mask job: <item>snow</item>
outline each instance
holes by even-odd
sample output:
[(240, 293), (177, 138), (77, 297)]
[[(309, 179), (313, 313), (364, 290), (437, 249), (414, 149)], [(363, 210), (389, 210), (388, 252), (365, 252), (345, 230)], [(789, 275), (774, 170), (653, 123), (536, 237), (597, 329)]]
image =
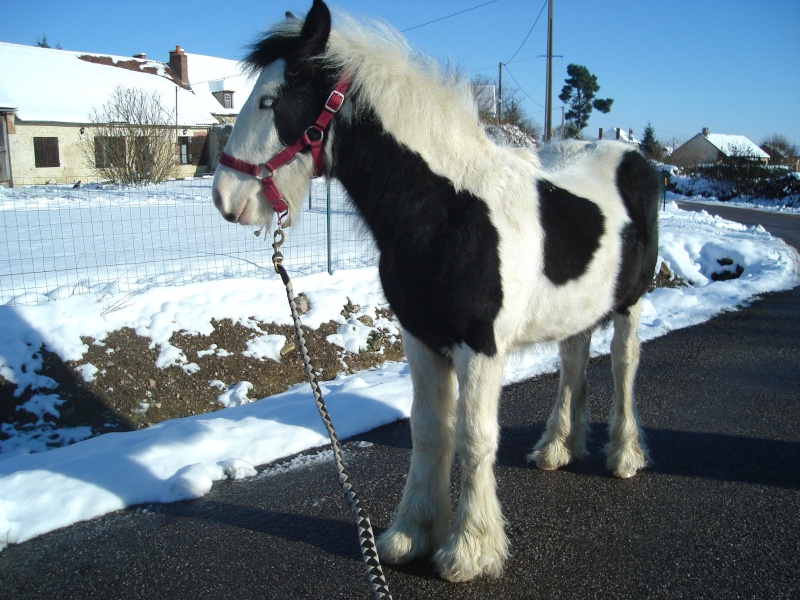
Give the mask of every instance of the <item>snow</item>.
[[(159, 93), (166, 107), (174, 107), (177, 99), (179, 121), (182, 126), (208, 125), (217, 123), (205, 103), (192, 92), (176, 86), (173, 81), (165, 76), (166, 64), (156, 61), (35, 47), (0, 42), (0, 79), (4, 88), (0, 92), (0, 102), (17, 108), (17, 118), (27, 121), (90, 123), (90, 113), (104, 104), (117, 86), (140, 88)], [(114, 62), (140, 63), (141, 67), (154, 70), (157, 74), (145, 73), (108, 65), (91, 63), (78, 58), (85, 55), (103, 57)]]
[[(241, 63), (233, 60), (191, 53), (187, 53), (189, 85), (201, 101), (203, 101), (208, 111), (214, 114), (236, 115), (250, 94), (255, 83), (256, 78), (248, 74)], [(233, 108), (226, 110), (211, 93), (220, 91), (233, 92)]]
[(710, 133), (705, 136), (708, 141), (727, 156), (737, 155), (748, 156), (753, 156), (762, 159), (769, 159), (769, 155), (745, 136), (740, 135), (720, 134)]
[[(208, 384), (220, 391), (219, 402), (227, 408), (207, 414), (163, 422), (144, 430), (91, 437), (88, 428), (53, 430), (48, 440), (3, 424), (2, 431), (9, 437), (0, 444), (0, 547), (21, 543), (43, 533), (133, 505), (198, 498), (209, 492), (214, 481), (254, 477), (256, 467), (329, 443), (307, 384), (270, 397), (250, 398), (251, 382), (210, 380)], [(87, 349), (85, 338), (101, 340), (120, 327), (131, 327), (159, 350), (158, 366), (177, 365), (192, 374), (194, 362), (169, 341), (175, 331), (209, 335), (213, 330), (212, 320), (230, 319), (252, 327), (255, 320), (291, 324), (284, 289), (277, 275), (267, 280), (246, 277), (207, 281), (189, 274), (190, 283), (179, 287), (152, 286), (130, 296), (119, 290), (99, 298), (93, 293), (71, 294), (34, 306), (0, 304), (0, 375), (22, 388), (38, 390), (24, 408), (41, 418), (58, 413), (62, 400), (52, 391), (56, 382), (35, 373), (42, 360), (35, 352), (43, 343), (64, 360), (81, 361)], [(692, 286), (652, 291), (645, 297), (640, 334), (647, 341), (744, 305), (759, 294), (795, 287), (799, 272), (797, 252), (759, 227), (746, 227), (702, 213), (682, 211), (671, 201), (660, 215), (661, 237), (660, 258)], [(332, 320), (341, 325), (330, 341), (353, 351), (365, 348), (371, 330), (366, 315), (385, 327), (394, 327), (376, 312), (386, 305), (374, 266), (296, 277), (293, 288), (308, 295), (311, 308), (302, 321), (312, 329)], [(344, 439), (410, 415), (411, 386), (407, 363), (387, 363), (374, 369), (321, 384), (338, 436)], [(555, 348), (524, 348), (510, 358), (503, 377), (506, 384), (557, 369)], [(283, 337), (264, 334), (253, 341), (245, 352), (279, 361)], [(603, 330), (596, 335), (591, 349), (595, 355), (609, 352), (611, 331)], [(713, 281), (712, 274), (739, 265), (745, 268), (740, 279)], [(82, 362), (78, 372), (85, 380), (97, 376), (96, 366)], [(340, 312), (348, 304), (361, 307), (346, 319)], [(212, 344), (205, 352), (220, 355), (230, 351)], [(125, 310), (106, 310), (123, 297)], [(68, 444), (48, 451), (46, 442)], [(734, 265), (722, 266), (719, 259), (733, 259)], [(290, 231), (287, 246), (298, 242)], [(240, 235), (253, 237), (244, 228)]]

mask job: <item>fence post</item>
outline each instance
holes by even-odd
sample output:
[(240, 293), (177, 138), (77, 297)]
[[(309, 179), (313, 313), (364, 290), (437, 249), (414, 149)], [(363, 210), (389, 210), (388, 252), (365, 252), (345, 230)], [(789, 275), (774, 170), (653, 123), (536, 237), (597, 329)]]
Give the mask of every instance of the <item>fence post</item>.
[(326, 179), (326, 220), (327, 254), (327, 266), (328, 274), (332, 275), (332, 262), (331, 249), (332, 245), (331, 234), (331, 183), (330, 179)]

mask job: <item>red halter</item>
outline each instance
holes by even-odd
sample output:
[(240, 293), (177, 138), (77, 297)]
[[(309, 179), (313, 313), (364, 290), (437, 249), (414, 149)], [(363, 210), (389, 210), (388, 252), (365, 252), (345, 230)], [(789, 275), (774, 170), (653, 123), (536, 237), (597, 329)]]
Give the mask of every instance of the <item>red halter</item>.
[[(300, 138), (292, 144), (284, 148), (263, 164), (257, 165), (238, 159), (223, 152), (220, 157), (220, 164), (260, 179), (262, 191), (276, 213), (279, 226), (288, 211), (288, 205), (281, 195), (272, 177), (274, 173), (278, 168), (291, 162), (301, 152), (308, 148), (310, 149), (314, 166), (314, 177), (320, 176), (324, 171), (323, 141), (325, 132), (333, 117), (343, 105), (346, 92), (351, 82), (351, 78), (343, 77), (337, 84), (327, 99), (322, 112), (314, 124), (308, 127)], [(268, 174), (264, 177), (260, 177), (261, 167), (266, 169)]]

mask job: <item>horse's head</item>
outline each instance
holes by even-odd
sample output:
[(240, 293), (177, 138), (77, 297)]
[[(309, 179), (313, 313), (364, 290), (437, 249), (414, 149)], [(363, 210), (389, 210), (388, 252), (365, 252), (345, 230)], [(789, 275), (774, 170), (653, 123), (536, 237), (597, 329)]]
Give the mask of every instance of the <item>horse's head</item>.
[[(269, 224), (274, 212), (287, 209), (289, 220), (297, 213), (309, 181), (315, 174), (315, 164), (310, 148), (303, 147), (294, 159), (274, 171), (273, 175), (265, 165), (286, 147), (290, 147), (305, 136), (314, 140), (320, 153), (328, 152), (330, 145), (324, 140), (319, 144), (318, 133), (309, 129), (321, 114), (336, 82), (336, 74), (325, 68), (320, 61), (330, 35), (331, 14), (322, 0), (315, 0), (305, 20), (299, 20), (287, 13), (287, 19), (269, 31), (265, 38), (254, 44), (246, 62), (258, 75), (256, 84), (238, 116), (213, 182), (213, 203), (227, 220), (245, 225)], [(285, 205), (268, 197), (278, 193)], [(319, 163), (327, 160), (322, 154)]]

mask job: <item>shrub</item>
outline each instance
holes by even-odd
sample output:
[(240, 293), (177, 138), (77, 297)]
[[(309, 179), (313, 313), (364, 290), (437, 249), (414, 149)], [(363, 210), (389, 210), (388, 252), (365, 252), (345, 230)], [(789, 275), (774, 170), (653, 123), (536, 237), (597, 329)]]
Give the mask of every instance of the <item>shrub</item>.
[(682, 193), (695, 194), (715, 197), (722, 201), (727, 201), (737, 197), (745, 197), (769, 200), (788, 200), (795, 204), (800, 194), (800, 181), (798, 174), (790, 172), (788, 168), (766, 166), (754, 161), (742, 160), (731, 160), (719, 164), (688, 167), (683, 169), (684, 180), (672, 180), (672, 187)]

